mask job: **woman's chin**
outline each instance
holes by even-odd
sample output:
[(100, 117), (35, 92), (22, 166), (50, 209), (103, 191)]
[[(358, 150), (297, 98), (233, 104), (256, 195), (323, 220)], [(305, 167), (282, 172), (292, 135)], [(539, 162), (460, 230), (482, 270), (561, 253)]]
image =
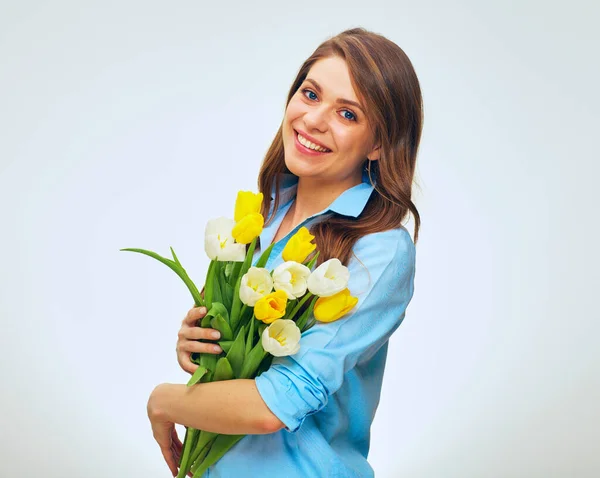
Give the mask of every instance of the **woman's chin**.
[(291, 159), (286, 159), (286, 165), (290, 172), (299, 177), (312, 176), (318, 174), (321, 168), (317, 168), (314, 164), (310, 164), (309, 160), (299, 160), (296, 158)]

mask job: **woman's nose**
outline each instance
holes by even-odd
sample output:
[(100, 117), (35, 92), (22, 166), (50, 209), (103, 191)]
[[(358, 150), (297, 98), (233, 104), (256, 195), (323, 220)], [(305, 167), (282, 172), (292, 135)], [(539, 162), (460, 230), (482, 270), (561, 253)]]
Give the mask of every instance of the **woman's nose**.
[(326, 131), (328, 127), (327, 124), (328, 119), (327, 116), (327, 111), (325, 107), (314, 107), (306, 112), (304, 116), (304, 120), (307, 130), (314, 129), (318, 130), (322, 132)]

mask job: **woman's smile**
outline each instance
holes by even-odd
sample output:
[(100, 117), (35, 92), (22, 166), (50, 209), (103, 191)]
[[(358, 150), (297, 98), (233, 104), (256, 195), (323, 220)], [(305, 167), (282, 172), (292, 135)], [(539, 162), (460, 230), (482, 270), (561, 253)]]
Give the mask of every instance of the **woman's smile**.
[(331, 153), (332, 151), (314, 143), (310, 141), (303, 136), (294, 129), (294, 142), (297, 150), (301, 153), (313, 157), (318, 156), (322, 156)]

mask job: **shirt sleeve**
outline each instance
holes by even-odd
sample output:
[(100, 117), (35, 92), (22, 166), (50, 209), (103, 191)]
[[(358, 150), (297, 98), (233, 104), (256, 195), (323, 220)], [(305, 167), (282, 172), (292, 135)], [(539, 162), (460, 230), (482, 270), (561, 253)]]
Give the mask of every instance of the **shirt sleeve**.
[(348, 287), (352, 295), (359, 298), (357, 305), (347, 314), (334, 322), (326, 323), (317, 322), (312, 328), (302, 334), (299, 352), (291, 356), (274, 357), (270, 368), (255, 378), (256, 388), (268, 407), (285, 425), (288, 432), (294, 433), (299, 429), (306, 417), (319, 411), (327, 404), (328, 398), (342, 386), (344, 375), (358, 363), (369, 359), (383, 346), (405, 317), (406, 308), (413, 295), (415, 268), (415, 247), (407, 229), (401, 228), (375, 233), (361, 237), (356, 243), (353, 250), (354, 254), (348, 264), (350, 275)]

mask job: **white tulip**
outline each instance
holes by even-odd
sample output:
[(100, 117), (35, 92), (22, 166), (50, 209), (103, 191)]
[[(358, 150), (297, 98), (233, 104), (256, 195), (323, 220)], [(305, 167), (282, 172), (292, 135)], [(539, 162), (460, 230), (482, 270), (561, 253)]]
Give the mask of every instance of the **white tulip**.
[(263, 349), (274, 356), (279, 357), (292, 355), (298, 352), (300, 348), (301, 331), (293, 320), (283, 319), (277, 319), (264, 330), (261, 338)]
[(205, 252), (211, 260), (224, 261), (230, 261), (241, 262), (245, 260), (246, 252), (246, 245), (236, 243), (232, 235), (232, 230), (236, 223), (234, 220), (224, 217), (218, 218), (209, 220), (206, 225), (205, 232)]
[(240, 284), (239, 295), (241, 302), (249, 306), (254, 306), (258, 300), (270, 293), (273, 288), (273, 282), (270, 272), (265, 268), (260, 268), (251, 266), (248, 270), (242, 277)]
[(275, 290), (285, 290), (289, 301), (300, 297), (306, 293), (307, 287), (307, 281), (312, 271), (306, 266), (294, 261), (286, 261), (275, 268), (272, 274)]
[(331, 296), (341, 291), (347, 287), (350, 275), (347, 267), (342, 264), (340, 260), (335, 257), (324, 262), (313, 271), (309, 277), (307, 283), (308, 290), (313, 294), (320, 297), (326, 297)]

